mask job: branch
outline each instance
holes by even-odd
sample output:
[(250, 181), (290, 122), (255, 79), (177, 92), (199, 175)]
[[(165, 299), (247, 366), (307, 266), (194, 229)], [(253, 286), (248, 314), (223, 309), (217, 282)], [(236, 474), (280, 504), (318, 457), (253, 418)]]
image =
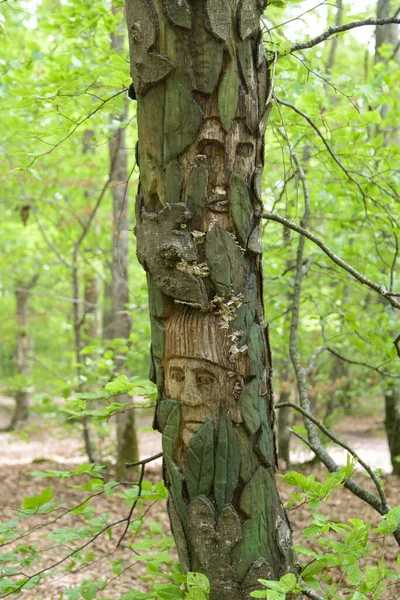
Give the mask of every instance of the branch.
[[(367, 198), (384, 210), (387, 214), (391, 222), (397, 223), (384, 206), (379, 203), (364, 191), (359, 181), (353, 177), (350, 170), (346, 168), (332, 148), (328, 141), (312, 118), (294, 105), (286, 101), (282, 100), (274, 95), (274, 98), (276, 102), (291, 109), (307, 121), (317, 134), (323, 143), (332, 158), (338, 166), (345, 174), (348, 179), (357, 187), (365, 203), (365, 198)], [(398, 195), (391, 193), (380, 184), (368, 176), (368, 175), (357, 173), (366, 179), (384, 193), (394, 200), (398, 201)]]
[(303, 589), (303, 592), (307, 598), (308, 597), (311, 600), (325, 600), (325, 599), (310, 588), (308, 586), (305, 582), (301, 577), (298, 577), (298, 580), (301, 585)]
[(127, 468), (133, 467), (141, 465), (144, 465), (154, 461), (159, 458), (163, 457), (163, 452), (161, 452), (157, 454), (145, 459), (132, 463), (126, 463), (125, 466)]
[[(367, 472), (373, 481), (381, 499), (382, 506), (385, 515), (389, 510), (386, 497), (382, 487), (378, 479), (369, 465), (362, 460), (352, 448), (338, 438), (317, 419), (308, 411), (304, 410), (301, 406), (290, 402), (283, 402), (275, 405), (275, 408), (281, 408), (290, 407), (302, 413), (305, 417), (311, 421), (327, 436), (335, 443), (343, 448), (356, 459)], [(352, 480), (348, 479), (344, 484), (347, 488), (347, 482)]]
[(290, 52), (293, 52), (311, 48), (321, 43), (331, 37), (340, 33), (356, 28), (364, 26), (370, 26), (394, 24), (400, 24), (400, 18), (396, 16), (393, 16), (386, 19), (377, 19), (371, 18), (359, 21), (352, 22), (344, 25), (330, 27), (328, 30), (316, 37), (308, 41), (295, 43), (291, 46)]
[[(385, 286), (377, 284), (356, 270), (355, 268), (348, 264), (331, 250), (323, 241), (314, 234), (303, 227), (294, 223), (290, 220), (269, 212), (263, 212), (263, 218), (277, 222), (295, 231), (301, 235), (309, 239), (321, 248), (321, 249), (332, 261), (352, 275), (358, 281), (376, 292), (383, 297), (395, 308), (400, 309), (400, 302), (396, 300), (394, 295), (385, 288)], [(400, 340), (400, 335), (398, 339)]]
[(395, 374), (385, 371), (381, 370), (379, 367), (375, 367), (366, 363), (349, 359), (339, 353), (335, 350), (328, 346), (326, 348), (330, 353), (338, 358), (343, 361), (347, 363), (368, 368), (377, 372), (381, 375), (385, 377), (396, 378), (400, 378), (400, 374)]

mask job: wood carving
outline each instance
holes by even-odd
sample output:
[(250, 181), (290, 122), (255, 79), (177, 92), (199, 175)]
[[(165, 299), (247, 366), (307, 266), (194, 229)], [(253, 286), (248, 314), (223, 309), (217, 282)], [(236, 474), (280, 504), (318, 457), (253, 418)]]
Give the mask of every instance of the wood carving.
[(139, 136), (140, 181), (136, 206), (137, 255), (147, 274), (152, 335), (151, 356), (151, 378), (157, 385), (159, 395), (154, 425), (163, 433), (164, 476), (169, 492), (168, 509), (182, 569), (205, 572), (211, 583), (211, 600), (247, 600), (251, 591), (259, 588), (258, 578), (278, 578), (294, 568), (290, 528), (278, 496), (275, 481), (275, 448), (271, 366), (264, 320), (261, 265), (261, 177), (264, 160), (263, 128), (268, 115), (269, 75), (258, 22), (265, 0), (126, 0), (132, 76), (136, 93)]

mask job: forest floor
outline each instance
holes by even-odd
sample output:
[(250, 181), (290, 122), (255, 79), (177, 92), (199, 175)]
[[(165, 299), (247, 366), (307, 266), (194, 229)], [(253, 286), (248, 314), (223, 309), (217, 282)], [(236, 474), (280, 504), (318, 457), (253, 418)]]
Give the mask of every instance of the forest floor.
[[(63, 508), (71, 509), (84, 500), (87, 492), (70, 487), (66, 483), (83, 483), (80, 481), (31, 477), (32, 471), (59, 470), (73, 469), (86, 462), (79, 423), (66, 427), (34, 417), (23, 431), (0, 434), (1, 463), (0, 468), (1, 493), (0, 500), (0, 521), (9, 521), (16, 518), (24, 497), (37, 495), (50, 484), (53, 488), (54, 496)], [(127, 546), (116, 547), (127, 523), (114, 526), (112, 537), (101, 535), (84, 552), (94, 551), (95, 559), (82, 570), (77, 563), (66, 575), (56, 563), (75, 549), (56, 546), (49, 534), (59, 527), (82, 527), (84, 523), (82, 517), (68, 513), (57, 522), (36, 529), (23, 542), (35, 544), (41, 549), (43, 562), (27, 571), (31, 574), (53, 566), (51, 578), (44, 579), (40, 586), (22, 593), (22, 598), (28, 600), (55, 600), (72, 597), (68, 591), (88, 580), (111, 577), (109, 583), (97, 598), (119, 600), (128, 589), (145, 589), (141, 578), (146, 569)], [(352, 446), (366, 462), (374, 468), (381, 468), (384, 474), (385, 490), (391, 506), (399, 505), (400, 478), (390, 475), (390, 460), (382, 424), (377, 416), (345, 417), (334, 429), (336, 434)], [(361, 501), (344, 489), (339, 489), (320, 510), (330, 518), (344, 523), (349, 518), (361, 518), (375, 527), (380, 517)], [(160, 452), (160, 434), (151, 430), (151, 416), (148, 411), (138, 418), (141, 459)], [(129, 509), (122, 498), (100, 495), (92, 501), (99, 516), (109, 513), (108, 524), (127, 516)], [(320, 551), (316, 539), (300, 538), (300, 532), (312, 521), (306, 504), (290, 512), (295, 542)], [(148, 508), (143, 535), (147, 536), (151, 522), (159, 523), (166, 532), (170, 531), (164, 502), (157, 502)], [(384, 549), (380, 541), (368, 563), (378, 564), (383, 552), (392, 567), (396, 568), (397, 547), (391, 538), (386, 538)], [(156, 483), (161, 477), (161, 460), (148, 464), (146, 479)], [(0, 427), (5, 427), (10, 406), (10, 399), (0, 398)], [(34, 516), (20, 524), (32, 528), (53, 520), (53, 514), (47, 517)], [(317, 479), (321, 479), (326, 471), (320, 466), (301, 465), (301, 469), (305, 474), (314, 473)], [(123, 560), (127, 567), (117, 576), (112, 574), (108, 561), (110, 557), (116, 561)], [(391, 588), (381, 595), (381, 600), (399, 600), (400, 590)], [(293, 462), (302, 462), (310, 457), (296, 445), (292, 457)], [(281, 477), (277, 480), (283, 502), (289, 497), (290, 490)], [(335, 459), (343, 465), (346, 461), (346, 453), (335, 449)], [(357, 477), (365, 482), (365, 476), (360, 472)]]

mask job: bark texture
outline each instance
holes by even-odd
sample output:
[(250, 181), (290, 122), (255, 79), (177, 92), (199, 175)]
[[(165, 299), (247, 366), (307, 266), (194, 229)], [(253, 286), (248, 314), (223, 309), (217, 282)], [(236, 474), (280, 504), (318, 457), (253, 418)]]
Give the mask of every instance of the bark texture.
[(393, 470), (393, 474), (400, 475), (400, 395), (398, 385), (393, 383), (387, 385), (387, 388), (385, 394), (385, 425)]
[(276, 461), (271, 370), (267, 332), (264, 325), (262, 289), (260, 220), (262, 213), (260, 184), (264, 158), (263, 137), (270, 80), (259, 25), (264, 2), (257, 0), (128, 0), (126, 7), (131, 57), (131, 73), (137, 99), (140, 178), (136, 207), (137, 256), (147, 272), (152, 330), (152, 379), (157, 383), (159, 398), (155, 423), (163, 435), (165, 479), (170, 493), (168, 508), (182, 569), (206, 573), (211, 583), (211, 600), (236, 600), (248, 598), (249, 592), (260, 587), (257, 578), (278, 578), (292, 567), (291, 530), (278, 496), (274, 477)]

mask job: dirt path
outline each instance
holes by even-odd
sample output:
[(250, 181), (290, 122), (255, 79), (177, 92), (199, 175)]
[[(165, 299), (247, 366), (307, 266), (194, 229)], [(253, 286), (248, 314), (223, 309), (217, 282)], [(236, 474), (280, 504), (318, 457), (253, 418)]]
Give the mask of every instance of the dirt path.
[[(34, 478), (29, 474), (34, 470), (56, 470), (71, 469), (87, 461), (83, 448), (80, 425), (75, 423), (66, 433), (65, 427), (48, 423), (43, 426), (37, 418), (22, 432), (0, 434), (0, 451), (1, 455), (0, 476), (1, 483), (0, 514), (1, 521), (14, 519), (24, 497), (36, 495), (48, 485), (53, 486), (54, 496), (65, 507), (71, 508), (83, 500), (87, 492), (68, 487), (63, 480)], [(110, 600), (119, 600), (128, 589), (144, 589), (145, 584), (140, 578), (144, 572), (144, 564), (132, 559), (132, 552), (128, 546), (115, 548), (125, 525), (116, 527), (112, 538), (102, 535), (91, 547), (95, 555), (94, 563), (83, 569), (76, 567), (66, 574), (61, 572), (41, 584), (37, 589), (23, 591), (22, 598), (26, 600), (59, 600), (61, 594), (88, 579), (97, 580), (104, 577), (113, 577), (107, 556), (116, 561), (122, 560), (128, 568), (111, 582), (100, 596)], [(378, 426), (375, 419), (345, 419), (335, 433), (353, 445), (363, 458), (387, 473), (390, 469), (389, 455), (385, 439), (372, 435)], [(345, 490), (339, 490), (322, 509), (330, 518), (344, 521), (348, 518), (356, 516), (376, 524), (378, 519), (374, 512)], [(38, 545), (43, 551), (43, 565), (50, 566), (66, 553), (64, 547), (56, 547), (51, 541), (51, 531), (60, 526), (61, 522), (36, 531), (29, 539), (30, 543)], [(151, 414), (139, 415), (140, 456), (144, 458), (160, 452), (160, 434), (151, 430)], [(99, 516), (109, 512), (109, 523), (125, 517), (129, 510), (122, 498), (99, 496), (94, 503), (95, 511)], [(146, 518), (146, 526), (141, 535), (146, 538), (150, 522), (159, 523), (166, 532), (170, 531), (164, 503), (159, 502), (151, 507)], [(296, 543), (300, 543), (299, 533), (310, 521), (310, 516), (306, 505), (290, 513)], [(399, 504), (400, 481), (398, 477), (385, 476), (385, 490), (392, 505)], [(161, 477), (160, 460), (150, 465), (146, 473), (146, 478), (158, 482)], [(83, 521), (79, 516), (68, 515), (62, 519), (62, 526), (82, 527)], [(397, 549), (388, 539), (387, 549), (390, 560), (395, 564)], [(293, 461), (308, 459), (308, 455), (297, 446), (293, 454)], [(290, 491), (279, 477), (279, 484), (283, 500), (288, 498)], [(381, 600), (397, 600), (400, 595), (389, 593), (381, 596)], [(344, 464), (346, 460), (345, 453), (335, 450), (335, 458)], [(321, 467), (313, 470), (318, 479), (325, 474)], [(35, 517), (28, 526), (36, 525), (44, 517)], [(302, 538), (301, 543), (315, 545), (315, 541)], [(379, 547), (375, 558), (377, 563), (382, 553)]]

